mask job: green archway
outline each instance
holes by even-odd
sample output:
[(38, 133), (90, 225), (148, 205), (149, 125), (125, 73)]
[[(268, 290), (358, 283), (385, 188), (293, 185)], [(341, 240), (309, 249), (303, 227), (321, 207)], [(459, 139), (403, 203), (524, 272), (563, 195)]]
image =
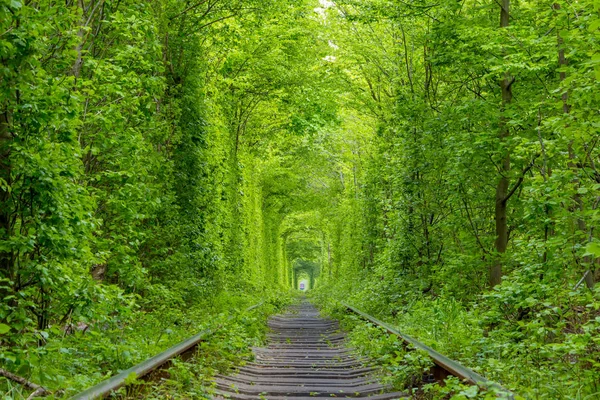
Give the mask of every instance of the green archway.
[(300, 282), (304, 280), (307, 284), (307, 287), (305, 287), (305, 290), (309, 290), (315, 287), (316, 279), (318, 278), (320, 271), (320, 265), (312, 261), (301, 259), (296, 259), (293, 264), (294, 289), (300, 289)]

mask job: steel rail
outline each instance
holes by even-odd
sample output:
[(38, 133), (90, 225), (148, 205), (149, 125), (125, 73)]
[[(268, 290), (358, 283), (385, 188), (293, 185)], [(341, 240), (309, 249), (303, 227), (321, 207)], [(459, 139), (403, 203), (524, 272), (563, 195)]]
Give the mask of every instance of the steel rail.
[(497, 390), (499, 394), (509, 399), (515, 399), (514, 394), (507, 389), (475, 372), (470, 369), (463, 366), (457, 362), (447, 357), (430, 347), (421, 343), (407, 334), (402, 333), (392, 326), (342, 301), (341, 304), (349, 310), (369, 321), (385, 329), (389, 333), (398, 336), (406, 343), (411, 345), (416, 348), (427, 352), (435, 364), (451, 375), (455, 376), (479, 387), (485, 389), (491, 388)]
[[(127, 385), (127, 381), (133, 377), (136, 379), (140, 378), (159, 368), (175, 357), (179, 356), (193, 348), (214, 331), (211, 330), (205, 330), (197, 334), (162, 352), (144, 361), (105, 380), (90, 388), (71, 397), (70, 400), (91, 400), (104, 398), (114, 391), (122, 387)], [(244, 312), (248, 312), (261, 306), (264, 302), (246, 308)], [(228, 318), (233, 318), (233, 315)]]

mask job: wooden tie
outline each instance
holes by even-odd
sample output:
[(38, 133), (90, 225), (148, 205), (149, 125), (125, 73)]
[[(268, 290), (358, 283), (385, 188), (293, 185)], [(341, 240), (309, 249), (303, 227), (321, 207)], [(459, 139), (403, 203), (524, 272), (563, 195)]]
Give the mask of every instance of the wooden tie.
[(217, 386), (214, 399), (227, 399), (306, 400), (324, 398), (368, 398), (374, 400), (390, 400), (408, 397), (402, 393), (386, 393), (386, 387), (378, 383), (373, 376), (374, 368), (365, 365), (366, 360), (360, 360), (353, 356), (344, 345), (345, 336), (339, 332), (338, 322), (321, 318), (316, 308), (305, 300), (298, 305), (290, 307), (288, 313), (272, 317), (269, 321), (268, 348), (254, 348), (255, 361), (239, 369), (234, 376), (219, 376), (216, 380)]

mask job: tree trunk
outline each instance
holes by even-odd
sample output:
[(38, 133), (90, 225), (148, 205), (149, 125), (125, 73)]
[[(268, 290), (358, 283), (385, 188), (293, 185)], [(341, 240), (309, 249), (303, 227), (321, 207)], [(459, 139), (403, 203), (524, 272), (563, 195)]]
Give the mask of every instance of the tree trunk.
[[(502, 255), (506, 250), (508, 242), (507, 207), (507, 199), (509, 182), (507, 174), (510, 172), (510, 154), (508, 150), (505, 150), (500, 167), (501, 176), (497, 184), (495, 200), (495, 214), (496, 236), (495, 246), (497, 254), (493, 265), (490, 270), (490, 285), (493, 287), (501, 282), (502, 272)], [(505, 113), (506, 106), (512, 101), (512, 84), (514, 80), (507, 71), (501, 82), (502, 103), (500, 120), (499, 139), (503, 144), (510, 134)], [(509, 23), (510, 0), (502, 0), (501, 9), (500, 28), (508, 27)]]
[[(573, 147), (573, 140), (570, 140), (568, 146), (568, 155), (569, 159), (568, 166), (574, 173), (574, 177), (572, 181), (575, 187), (579, 187), (578, 168), (575, 160), (576, 156)], [(564, 41), (560, 34), (560, 30), (558, 28), (557, 31), (558, 64), (561, 69), (567, 66), (567, 61), (565, 56)], [(570, 106), (568, 102), (569, 95), (566, 89), (561, 95), (563, 106), (563, 113), (567, 116), (570, 112)], [(575, 210), (583, 211), (584, 207), (583, 201), (580, 194), (576, 192), (573, 196), (573, 201), (575, 205)], [(587, 228), (586, 223), (581, 217), (577, 217), (576, 224), (576, 229), (581, 232), (587, 235)], [(591, 289), (595, 286), (594, 272), (584, 274), (586, 286)], [(591, 257), (587, 256), (583, 258), (583, 263), (587, 265), (592, 265)], [(566, 79), (566, 72), (563, 70), (559, 72), (559, 77), (561, 82)], [(560, 10), (560, 4), (554, 2), (553, 7), (556, 10)]]
[(85, 10), (85, 6), (83, 0), (78, 0), (77, 4), (81, 11), (81, 15), (80, 26), (77, 34), (78, 38), (78, 42), (75, 48), (75, 51), (77, 55), (76, 59), (72, 68), (72, 73), (76, 80), (80, 76), (83, 63), (83, 59), (82, 55), (85, 38), (85, 30), (84, 30), (86, 22)]
[[(8, 188), (2, 188), (5, 185), (11, 186), (10, 144), (12, 140), (12, 136), (10, 130), (10, 114), (8, 110), (4, 110), (0, 115), (0, 241), (7, 241), (10, 236), (10, 208), (7, 203), (8, 203), (10, 195)], [(1, 276), (8, 278), (12, 280), (13, 276), (13, 256), (11, 251), (0, 251), (0, 270)]]
[(332, 243), (328, 242), (328, 270), (329, 278), (333, 277), (332, 276), (332, 261), (331, 248), (331, 244)]

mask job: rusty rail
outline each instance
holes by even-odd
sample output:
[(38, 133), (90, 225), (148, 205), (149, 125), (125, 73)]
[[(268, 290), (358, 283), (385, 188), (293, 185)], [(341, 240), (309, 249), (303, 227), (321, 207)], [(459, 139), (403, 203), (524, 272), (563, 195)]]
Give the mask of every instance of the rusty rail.
[[(209, 335), (213, 332), (210, 330), (205, 330), (154, 356), (104, 381), (70, 398), (70, 400), (87, 400), (100, 399), (104, 398), (114, 391), (126, 385), (129, 380), (133, 378), (137, 379), (143, 377), (165, 365), (174, 358), (192, 350)], [(246, 313), (261, 306), (265, 302), (261, 302), (246, 309)]]
[(390, 325), (356, 308), (351, 306), (344, 302), (340, 302), (344, 307), (363, 318), (383, 328), (389, 333), (400, 337), (406, 344), (410, 344), (415, 348), (425, 351), (432, 359), (436, 366), (433, 372), (437, 380), (441, 381), (447, 376), (452, 375), (484, 389), (495, 389), (502, 398), (510, 399), (514, 399), (515, 395), (511, 391), (465, 367), (453, 360), (436, 351), (434, 349), (399, 331)]

